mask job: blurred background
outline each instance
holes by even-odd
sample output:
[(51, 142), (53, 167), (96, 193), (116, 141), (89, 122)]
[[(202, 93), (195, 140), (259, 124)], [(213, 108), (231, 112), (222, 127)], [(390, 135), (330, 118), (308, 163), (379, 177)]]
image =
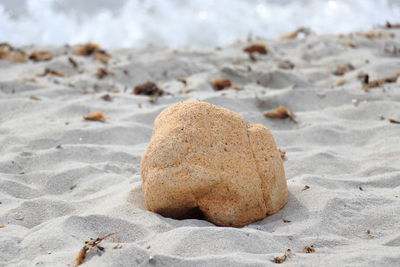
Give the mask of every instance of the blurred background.
[(189, 0), (33, 0), (0, 0), (0, 42), (6, 41), (15, 45), (38, 44), (46, 44), (57, 45), (82, 43), (88, 40), (98, 42), (106, 48), (118, 48), (145, 45), (149, 43), (172, 46), (193, 45), (221, 45), (249, 35), (273, 38), (302, 26), (311, 28), (315, 32), (320, 34), (335, 33), (344, 33), (352, 31), (367, 30), (374, 26), (383, 24), (387, 21), (400, 22), (400, 0), (292, 0)]

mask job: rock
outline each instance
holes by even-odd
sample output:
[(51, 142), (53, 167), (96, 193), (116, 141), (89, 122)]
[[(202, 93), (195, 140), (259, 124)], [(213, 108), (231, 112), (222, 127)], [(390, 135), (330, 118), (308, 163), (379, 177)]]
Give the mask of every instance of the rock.
[(162, 111), (155, 120), (152, 138), (141, 159), (141, 167), (142, 187), (147, 208), (164, 216), (180, 219), (193, 217), (197, 213), (202, 213), (206, 219), (217, 225), (239, 227), (261, 219), (268, 215), (276, 212), (285, 205), (288, 195), (283, 163), (272, 135), (266, 127), (256, 124), (247, 124), (240, 115), (229, 110), (199, 101), (185, 101), (171, 106)]

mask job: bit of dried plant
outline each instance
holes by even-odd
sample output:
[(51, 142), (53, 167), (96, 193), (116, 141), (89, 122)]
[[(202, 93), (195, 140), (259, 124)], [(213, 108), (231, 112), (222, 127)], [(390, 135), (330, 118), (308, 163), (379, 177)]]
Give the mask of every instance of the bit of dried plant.
[(41, 77), (45, 76), (50, 75), (61, 77), (65, 77), (65, 74), (61, 72), (48, 68), (46, 68), (43, 73), (39, 74), (36, 75)]
[(248, 53), (249, 57), (249, 58), (251, 61), (255, 61), (257, 60), (254, 54), (256, 53), (261, 54), (267, 54), (268, 52), (268, 50), (266, 46), (263, 42), (256, 42), (258, 43), (254, 43), (248, 46), (243, 49), (244, 52)]
[(108, 94), (104, 94), (106, 95), (102, 95), (101, 98), (102, 99), (105, 101), (111, 102), (112, 101), (112, 97)]
[(268, 50), (265, 44), (266, 43), (260, 42), (256, 42), (258, 43), (254, 43), (244, 48), (243, 51), (251, 54), (252, 53), (267, 54), (268, 52)]
[(287, 259), (292, 257), (292, 254), (291, 249), (287, 249), (284, 254), (284, 255), (276, 257), (275, 256), (272, 260), (271, 258), (271, 262), (280, 264), (286, 261)]
[(230, 80), (226, 78), (220, 78), (222, 77), (214, 79), (211, 83), (214, 89), (214, 90), (218, 91), (228, 89), (232, 89), (239, 90), (243, 89), (241, 87), (237, 85), (233, 85)]
[(44, 51), (35, 51), (31, 53), (28, 58), (36, 62), (43, 61), (47, 61), (52, 59), (53, 57), (53, 56), (50, 52)]
[(110, 74), (111, 74), (107, 69), (103, 68), (98, 68), (97, 72), (96, 73), (96, 77), (100, 79), (102, 79), (106, 76)]
[(150, 82), (151, 81), (138, 85), (134, 88), (132, 93), (137, 95), (141, 95), (156, 96), (156, 97), (160, 96), (164, 94), (164, 91), (157, 86), (154, 82)]
[(68, 57), (68, 61), (73, 67), (73, 68), (77, 69), (78, 68), (78, 64), (72, 57)]
[(228, 88), (231, 87), (232, 84), (230, 80), (225, 78), (217, 78), (212, 81), (212, 85), (215, 90), (223, 90)]
[(279, 37), (280, 40), (284, 40), (295, 39), (301, 34), (304, 34), (306, 36), (310, 34), (310, 30), (306, 28), (302, 27), (291, 32), (284, 34)]
[(95, 112), (89, 113), (88, 115), (84, 117), (84, 120), (92, 121), (96, 121), (105, 122), (106, 120), (106, 118), (102, 112), (97, 111)]
[(392, 29), (396, 29), (400, 28), (400, 23), (391, 23), (387, 21), (385, 25), (385, 28)]
[(399, 120), (395, 120), (395, 119), (390, 118), (387, 120), (391, 123), (396, 124), (400, 124), (400, 121)]
[(353, 65), (349, 63), (344, 65), (339, 65), (337, 66), (335, 71), (333, 71), (333, 74), (339, 76), (341, 76), (348, 72), (353, 70), (355, 69)]
[(73, 52), (75, 55), (84, 56), (92, 56), (97, 60), (103, 63), (107, 63), (111, 57), (105, 50), (101, 49), (99, 45), (95, 43), (89, 42), (88, 43), (80, 45), (77, 46)]
[(74, 266), (78, 266), (82, 264), (83, 263), (87, 253), (96, 248), (97, 249), (101, 251), (105, 250), (104, 249), (103, 247), (99, 246), (100, 242), (113, 235), (117, 233), (110, 233), (110, 234), (94, 239), (90, 239), (89, 241), (85, 241), (85, 245), (80, 249), (75, 258), (75, 262)]
[(294, 113), (288, 108), (284, 106), (278, 106), (280, 107), (271, 110), (264, 113), (264, 116), (275, 119), (282, 119), (289, 118), (291, 121), (296, 122)]
[(303, 191), (304, 191), (310, 188), (311, 187), (307, 185), (306, 184), (302, 190)]
[(31, 100), (40, 101), (41, 99), (39, 97), (32, 95), (29, 97)]
[(362, 85), (362, 87), (364, 90), (365, 91), (369, 91), (370, 87), (371, 88), (381, 87), (384, 83), (395, 83), (400, 75), (400, 73), (395, 74), (395, 75), (383, 78), (370, 81), (369, 80), (369, 76), (368, 74), (364, 74), (364, 76), (360, 76)]
[(313, 245), (309, 246), (305, 246), (302, 251), (304, 253), (314, 253), (315, 251), (315, 249)]

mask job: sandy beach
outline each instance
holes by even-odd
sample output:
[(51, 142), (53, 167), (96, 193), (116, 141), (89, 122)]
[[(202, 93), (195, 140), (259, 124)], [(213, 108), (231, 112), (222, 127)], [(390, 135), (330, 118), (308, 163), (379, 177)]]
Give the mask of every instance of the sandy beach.
[[(24, 62), (0, 58), (0, 266), (73, 266), (79, 249), (90, 239), (116, 233), (101, 242), (102, 252), (95, 249), (87, 254), (82, 266), (275, 266), (274, 257), (280, 257), (286, 266), (399, 266), (400, 262), (400, 81), (400, 29), (374, 29), (367, 32), (342, 35), (310, 35), (300, 39), (274, 40), (243, 39), (222, 47), (189, 46), (176, 49), (152, 45), (138, 48), (107, 50), (104, 57), (74, 55), (75, 46), (29, 46), (17, 47), (26, 53)], [(284, 163), (290, 197), (285, 207), (276, 214), (241, 228), (218, 227), (204, 220), (174, 220), (146, 210), (141, 187), (140, 158), (151, 136), (154, 118), (166, 107), (183, 100), (199, 100), (227, 108), (242, 115), (248, 123), (262, 124), (271, 130), (278, 146), (287, 153)], [(154, 82), (165, 93), (158, 97), (133, 94), (133, 87), (148, 81)], [(266, 118), (263, 112), (282, 106), (290, 107), (297, 120)], [(228, 78), (237, 89), (214, 90), (211, 82), (218, 77)], [(250, 55), (242, 50), (255, 42), (265, 42), (267, 53)], [(37, 50), (51, 52), (51, 60), (35, 61), (27, 57)], [(102, 112), (106, 121), (90, 121), (83, 118), (92, 112)], [(16, 47), (2, 46), (14, 56), (21, 52)]]

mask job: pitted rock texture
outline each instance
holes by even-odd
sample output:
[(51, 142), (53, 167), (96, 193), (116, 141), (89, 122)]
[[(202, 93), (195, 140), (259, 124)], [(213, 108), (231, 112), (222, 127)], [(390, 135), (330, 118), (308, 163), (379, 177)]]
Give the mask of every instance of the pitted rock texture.
[(276, 212), (285, 205), (288, 195), (283, 163), (272, 135), (266, 127), (258, 124), (247, 124), (240, 115), (229, 110), (199, 101), (185, 101), (171, 106), (162, 111), (155, 120), (152, 138), (141, 159), (141, 168), (142, 186), (147, 208), (164, 216), (180, 219), (192, 216), (194, 212), (200, 210), (207, 220), (217, 225), (239, 227), (261, 219), (268, 215)]

